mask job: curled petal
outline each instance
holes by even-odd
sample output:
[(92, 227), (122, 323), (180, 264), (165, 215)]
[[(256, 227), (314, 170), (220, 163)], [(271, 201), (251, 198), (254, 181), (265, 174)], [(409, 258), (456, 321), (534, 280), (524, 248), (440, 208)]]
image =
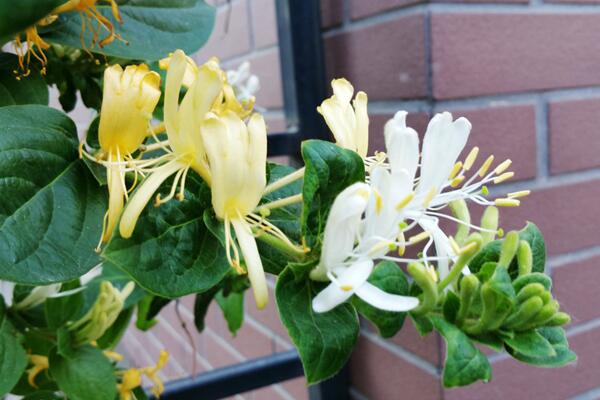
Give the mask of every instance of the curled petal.
[(357, 288), (355, 294), (369, 304), (379, 309), (387, 311), (400, 312), (408, 311), (418, 306), (419, 302), (418, 298), (414, 297), (398, 295), (387, 293), (375, 286), (367, 282)]

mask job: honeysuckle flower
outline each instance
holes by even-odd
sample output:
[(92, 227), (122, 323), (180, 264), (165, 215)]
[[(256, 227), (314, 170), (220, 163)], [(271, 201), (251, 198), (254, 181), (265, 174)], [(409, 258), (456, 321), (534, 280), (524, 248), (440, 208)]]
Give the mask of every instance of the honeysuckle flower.
[(119, 65), (114, 65), (107, 68), (104, 73), (103, 97), (98, 132), (98, 137), (101, 149), (100, 153), (93, 155), (84, 150), (85, 142), (80, 145), (81, 154), (107, 167), (107, 179), (109, 195), (109, 206), (104, 219), (101, 243), (109, 240), (121, 214), (128, 190), (125, 180), (126, 166), (130, 163), (137, 162), (132, 154), (140, 147), (148, 135), (150, 121), (154, 110), (160, 98), (160, 77), (156, 72), (150, 71), (146, 64), (127, 66), (124, 71)]
[[(251, 116), (247, 125), (232, 111), (227, 111), (222, 115), (211, 114), (204, 122), (200, 131), (204, 143), (212, 177), (211, 190), (213, 207), (216, 215), (224, 224), (226, 252), (229, 263), (239, 271), (241, 267), (238, 246), (242, 253), (253, 291), (257, 307), (262, 309), (268, 301), (268, 290), (261, 260), (252, 231), (253, 220), (251, 215), (258, 204), (266, 186), (266, 166), (267, 144), (266, 128), (263, 117), (256, 113)], [(235, 231), (236, 239), (230, 234), (231, 225)]]
[[(58, 14), (73, 11), (79, 12), (82, 22), (82, 32), (84, 32), (86, 26), (90, 27), (93, 35), (92, 40), (92, 48), (97, 42), (101, 48), (111, 43), (116, 39), (120, 39), (120, 37), (115, 31), (114, 24), (97, 9), (97, 4), (100, 0), (69, 0), (55, 9), (52, 14)], [(113, 17), (120, 23), (123, 23), (121, 18), (116, 0), (105, 0), (103, 1), (110, 4)], [(99, 25), (103, 27), (108, 31), (108, 35), (98, 42), (98, 34), (98, 30), (93, 27), (93, 21), (97, 21)], [(81, 37), (83, 47), (86, 48), (83, 33)]]
[[(15, 38), (13, 45), (15, 52), (17, 55), (20, 69), (24, 72), (22, 76), (25, 77), (29, 75), (32, 71), (28, 68), (32, 56), (39, 61), (42, 67), (40, 72), (45, 75), (45, 65), (47, 62), (47, 58), (44, 51), (48, 49), (51, 46), (39, 36), (36, 25), (41, 26), (46, 26), (53, 22), (56, 18), (56, 16), (48, 16), (37, 22), (38, 23), (25, 29), (24, 33), (25, 41), (23, 42), (19, 33)], [(22, 77), (17, 75), (15, 79), (20, 80)]]
[(35, 382), (35, 378), (42, 372), (49, 369), (49, 362), (48, 357), (34, 354), (28, 355), (29, 361), (32, 366), (31, 368), (27, 369), (27, 380), (30, 386), (35, 388), (39, 388)]
[(255, 100), (254, 96), (260, 88), (260, 82), (258, 77), (250, 73), (250, 63), (246, 61), (239, 66), (237, 70), (227, 70), (227, 78), (228, 82), (232, 87), (237, 98), (243, 104), (253, 104)]
[(352, 101), (354, 89), (350, 82), (343, 78), (332, 80), (331, 84), (333, 91), (333, 95), (329, 98), (323, 101), (317, 110), (324, 118), (326, 123), (333, 134), (337, 144), (341, 147), (357, 152), (363, 159), (366, 158), (368, 150), (368, 134), (369, 120), (367, 112), (367, 104), (368, 100), (365, 92), (359, 91)]
[(158, 371), (162, 369), (168, 361), (169, 353), (165, 350), (161, 350), (156, 365), (152, 367), (140, 368), (130, 368), (120, 373), (121, 377), (121, 382), (117, 384), (117, 391), (119, 395), (119, 400), (129, 400), (136, 399), (133, 390), (141, 386), (143, 374), (145, 375), (152, 381), (154, 385), (151, 390), (155, 397), (158, 399), (164, 390), (164, 384), (158, 376)]
[[(371, 234), (380, 235), (373, 228), (368, 226), (371, 221), (365, 222), (374, 215), (368, 211), (363, 221), (363, 215), (371, 203), (370, 199), (374, 199), (374, 214), (381, 210), (381, 197), (372, 187), (363, 183), (355, 183), (344, 190), (336, 197), (329, 214), (325, 229), (320, 263), (316, 270), (311, 272), (311, 277), (316, 278), (324, 271), (331, 283), (313, 299), (312, 306), (316, 312), (326, 312), (349, 299), (352, 295), (356, 295), (366, 302), (378, 308), (389, 311), (407, 311), (417, 306), (419, 302), (417, 298), (386, 293), (367, 281), (373, 269), (374, 264), (373, 259), (380, 252), (369, 246), (360, 245), (363, 241), (372, 242)], [(387, 253), (389, 240), (384, 240)]]
[[(148, 160), (139, 160), (138, 167), (141, 173), (151, 173), (134, 193), (123, 213), (119, 227), (121, 236), (127, 238), (131, 236), (138, 218), (144, 208), (161, 184), (171, 176), (176, 175), (170, 193), (164, 200), (157, 196), (156, 206), (176, 197), (183, 200), (186, 176), (190, 168), (196, 172), (210, 185), (212, 180), (200, 131), (202, 121), (220, 96), (223, 86), (224, 73), (219, 67), (217, 61), (211, 60), (198, 68), (181, 50), (177, 50), (163, 65), (168, 67), (164, 101), (164, 122), (168, 139), (167, 143), (158, 141), (153, 145), (146, 146), (147, 150), (154, 147), (164, 150), (165, 154), (157, 158)], [(180, 104), (178, 97), (184, 82), (186, 78), (190, 86)], [(176, 196), (178, 186), (179, 190)]]
[(33, 308), (43, 303), (48, 298), (54, 297), (60, 291), (61, 285), (60, 283), (54, 284), (34, 287), (30, 293), (22, 300), (14, 305), (14, 308), (18, 310), (23, 310)]
[(69, 326), (69, 330), (73, 333), (76, 342), (80, 344), (87, 343), (94, 341), (101, 337), (107, 329), (111, 327), (122, 310), (126, 299), (131, 293), (136, 285), (132, 282), (128, 282), (122, 290), (117, 289), (108, 281), (101, 282), (98, 296), (92, 308), (80, 319)]
[(16, 283), (12, 282), (0, 280), (0, 294), (3, 298), (4, 300), (4, 304), (8, 307), (12, 306), (12, 302), (15, 284)]

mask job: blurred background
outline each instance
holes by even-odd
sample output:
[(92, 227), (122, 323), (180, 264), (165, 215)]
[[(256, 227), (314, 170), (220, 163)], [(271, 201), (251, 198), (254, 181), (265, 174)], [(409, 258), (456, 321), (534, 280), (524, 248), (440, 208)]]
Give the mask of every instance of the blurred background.
[[(439, 111), (450, 110), (456, 117), (465, 116), (474, 124), (469, 146), (478, 145), (485, 156), (493, 152), (498, 159), (511, 158), (517, 178), (495, 190), (503, 193), (530, 188), (533, 192), (518, 209), (504, 209), (501, 216), (504, 229), (521, 228), (527, 217), (538, 225), (546, 237), (555, 294), (564, 310), (574, 317), (567, 330), (571, 345), (580, 360), (562, 369), (545, 370), (522, 365), (502, 354), (488, 353), (493, 364), (493, 382), (460, 389), (443, 390), (440, 383), (443, 344), (436, 334), (421, 339), (408, 320), (399, 335), (388, 341), (379, 338), (373, 328), (366, 323), (350, 364), (351, 399), (418, 399), (600, 399), (600, 297), (597, 293), (600, 275), (600, 151), (600, 0), (471, 0), (427, 3), (417, 0), (321, 0), (321, 21), (327, 79), (345, 77), (369, 95), (371, 150), (383, 150), (383, 124), (398, 110), (409, 110), (408, 124), (423, 134), (429, 117)], [(146, 334), (132, 326), (120, 347), (132, 365), (152, 364), (161, 348), (167, 348), (172, 356), (163, 376), (169, 381), (191, 375), (195, 364), (198, 373), (293, 348), (278, 318), (274, 301), (260, 313), (247, 298), (245, 323), (235, 338), (231, 336), (216, 304), (210, 306), (205, 332), (198, 334), (193, 325), (193, 297), (180, 301), (178, 317), (172, 302), (158, 315), (158, 325)], [(275, 0), (236, 0), (214, 3), (218, 9), (217, 24), (209, 43), (194, 57), (199, 63), (216, 54), (226, 68), (234, 68), (247, 59), (262, 85), (257, 98), (272, 132), (287, 130), (277, 27)], [(238, 399), (309, 399), (305, 381), (299, 378), (234, 397)], [(72, 114), (81, 129), (86, 130), (92, 114), (80, 105)]]

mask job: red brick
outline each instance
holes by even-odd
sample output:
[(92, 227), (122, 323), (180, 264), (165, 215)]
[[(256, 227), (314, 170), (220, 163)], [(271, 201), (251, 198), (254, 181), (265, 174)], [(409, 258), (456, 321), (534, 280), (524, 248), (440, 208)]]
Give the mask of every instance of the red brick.
[[(250, 50), (250, 34), (248, 22), (247, 0), (242, 0), (220, 8), (218, 12), (214, 29), (208, 41), (203, 48), (192, 57), (200, 64), (212, 56), (216, 56), (222, 59), (225, 59), (240, 55)], [(227, 24), (227, 18), (230, 18)]]
[(549, 107), (550, 162), (550, 170), (554, 174), (591, 168), (600, 166), (600, 131), (596, 122), (597, 118), (600, 113), (600, 98), (579, 100), (550, 102)]
[(338, 33), (325, 39), (325, 55), (329, 78), (345, 77), (350, 80), (357, 90), (362, 90), (366, 92), (371, 100), (377, 100), (425, 97), (427, 93), (427, 74), (425, 64), (424, 33), (424, 15), (419, 14), (402, 17), (380, 24)]
[(323, 28), (328, 28), (342, 24), (343, 18), (343, 0), (321, 0), (320, 4), (321, 8), (321, 24)]
[(269, 301), (266, 307), (261, 310), (257, 310), (253, 302), (254, 302), (251, 291), (247, 291), (246, 294), (245, 301), (248, 306), (246, 308), (246, 312), (255, 320), (260, 323), (273, 332), (286, 342), (291, 343), (286, 329), (283, 325), (279, 316), (275, 301), (274, 290), (269, 290)]
[(600, 330), (595, 330), (580, 334), (569, 339), (572, 350), (576, 352), (579, 358), (577, 362), (564, 367), (555, 369), (539, 368), (520, 363), (512, 359), (507, 359), (493, 364), (493, 373), (492, 380), (489, 384), (478, 383), (466, 388), (446, 390), (444, 394), (444, 400), (477, 400), (481, 399), (492, 400), (508, 399), (549, 400), (556, 400), (569, 398), (598, 386), (600, 379), (600, 348), (597, 344), (600, 339)]
[(600, 316), (600, 299), (597, 294), (598, 292), (598, 282), (600, 282), (600, 257), (595, 257), (582, 261), (576, 262), (566, 266), (562, 266), (553, 270), (554, 294), (561, 305), (562, 310), (569, 313), (573, 319), (573, 323), (576, 323), (589, 320)]
[(267, 125), (267, 129), (269, 134), (274, 133), (278, 133), (287, 131), (287, 122), (284, 115), (278, 116), (270, 116), (265, 116), (265, 121)]
[(466, 147), (461, 157), (465, 157), (474, 145), (480, 147), (480, 163), (490, 154), (494, 154), (496, 160), (512, 159), (511, 169), (516, 174), (512, 181), (536, 177), (536, 137), (535, 110), (532, 105), (515, 105), (513, 106), (500, 106), (478, 109), (451, 110), (454, 118), (465, 117), (471, 122), (473, 127)]
[(554, 255), (597, 245), (600, 241), (600, 201), (600, 180), (592, 180), (592, 181), (533, 191), (531, 195), (522, 199), (520, 207), (500, 210), (501, 226), (505, 229), (521, 229), (528, 219), (538, 225), (544, 235), (549, 254)]
[(251, 0), (251, 12), (252, 24), (254, 35), (254, 44), (255, 48), (260, 48), (273, 45), (277, 43), (277, 25), (275, 4), (275, 0)]
[[(370, 113), (369, 116), (370, 121), (369, 126), (369, 154), (372, 154), (376, 151), (385, 151), (385, 147), (384, 128), (385, 124), (389, 119), (393, 118), (393, 114), (374, 114)], [(407, 117), (407, 125), (414, 129), (422, 135), (425, 131), (429, 120), (429, 114), (422, 112), (410, 112)]]
[(401, 391), (402, 398), (411, 399), (428, 400), (439, 399), (441, 394), (439, 382), (437, 378), (396, 356), (381, 347), (367, 338), (361, 337), (358, 342), (352, 357), (350, 366), (351, 382), (362, 394), (372, 399), (396, 399)]
[(352, 19), (357, 19), (391, 10), (393, 9), (424, 2), (424, 0), (382, 0), (374, 1), (354, 0), (350, 0), (350, 13)]
[(546, 89), (596, 85), (600, 83), (600, 70), (596, 67), (600, 62), (600, 15), (586, 14), (554, 14), (454, 13), (450, 14), (434, 13), (431, 19), (433, 89), (434, 97), (440, 99)]

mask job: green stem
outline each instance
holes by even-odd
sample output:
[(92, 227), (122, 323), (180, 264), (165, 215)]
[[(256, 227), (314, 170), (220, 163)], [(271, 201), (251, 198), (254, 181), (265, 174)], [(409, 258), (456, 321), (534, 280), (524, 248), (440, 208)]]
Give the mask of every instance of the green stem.
[(259, 231), (255, 233), (258, 240), (260, 240), (263, 242), (298, 261), (302, 260), (305, 254), (305, 251), (278, 238), (274, 236), (264, 232)]
[(273, 192), (299, 179), (303, 178), (305, 169), (304, 167), (299, 169), (270, 184), (264, 189), (263, 195)]

